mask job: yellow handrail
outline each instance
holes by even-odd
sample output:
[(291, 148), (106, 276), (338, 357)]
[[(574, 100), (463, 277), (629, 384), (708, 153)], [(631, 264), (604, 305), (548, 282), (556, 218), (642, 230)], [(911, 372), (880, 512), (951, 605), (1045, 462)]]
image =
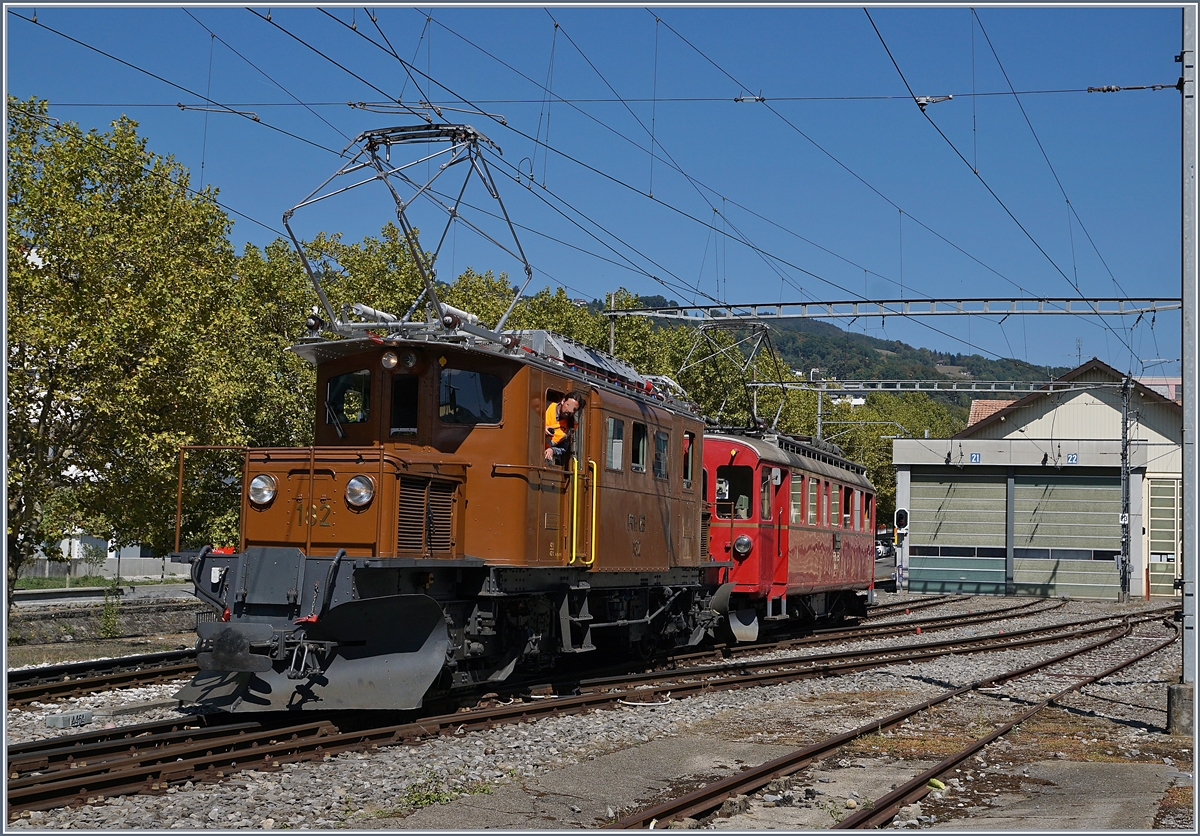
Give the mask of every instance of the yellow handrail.
[(577, 546), (578, 536), (578, 461), (572, 456), (571, 461), (572, 498), (571, 501), (571, 527), (572, 531), (571, 540), (571, 553), (568, 563), (572, 564), (576, 561), (578, 550)]
[(593, 565), (596, 557), (596, 550), (597, 530), (596, 526), (598, 498), (599, 488), (597, 474), (597, 463), (593, 460), (589, 460), (589, 467), (591, 471), (592, 479), (591, 489), (592, 493), (592, 505), (589, 558), (585, 563), (589, 567)]

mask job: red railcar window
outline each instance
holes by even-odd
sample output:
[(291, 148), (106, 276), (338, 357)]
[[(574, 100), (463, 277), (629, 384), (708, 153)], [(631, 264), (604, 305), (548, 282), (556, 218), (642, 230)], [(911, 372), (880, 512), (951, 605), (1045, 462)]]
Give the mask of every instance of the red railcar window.
[(793, 471), (792, 478), (790, 496), (790, 511), (789, 518), (790, 524), (796, 525), (803, 522), (804, 502), (804, 486), (805, 478), (801, 473)]
[(722, 518), (751, 519), (751, 499), (754, 487), (752, 467), (727, 465), (716, 468), (716, 515)]
[(772, 501), (773, 487), (771, 479), (771, 468), (764, 466), (761, 471), (760, 486), (760, 511), (761, 519), (766, 520), (772, 520)]

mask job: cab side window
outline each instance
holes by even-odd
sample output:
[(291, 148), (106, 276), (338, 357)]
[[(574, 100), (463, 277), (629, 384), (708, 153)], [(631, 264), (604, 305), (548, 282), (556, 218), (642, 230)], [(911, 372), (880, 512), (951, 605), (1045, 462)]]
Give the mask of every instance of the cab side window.
[(339, 436), (342, 436), (341, 425), (367, 422), (370, 416), (371, 386), (371, 370), (363, 369), (331, 377), (327, 385), (326, 421), (337, 428)]
[(695, 441), (695, 434), (690, 432), (685, 432), (683, 438), (683, 484), (684, 488), (690, 490), (693, 485), (693, 468)]
[(442, 423), (466, 425), (487, 424), (499, 424), (502, 418), (503, 382), (498, 376), (471, 370), (443, 368), (440, 375), (439, 396), (439, 416)]
[(727, 465), (716, 468), (716, 516), (726, 519), (730, 518), (747, 520), (751, 518), (751, 497), (754, 489), (753, 468), (746, 466)]
[(773, 487), (771, 477), (771, 468), (764, 466), (761, 471), (760, 486), (760, 511), (761, 519), (769, 521), (772, 517), (772, 501)]

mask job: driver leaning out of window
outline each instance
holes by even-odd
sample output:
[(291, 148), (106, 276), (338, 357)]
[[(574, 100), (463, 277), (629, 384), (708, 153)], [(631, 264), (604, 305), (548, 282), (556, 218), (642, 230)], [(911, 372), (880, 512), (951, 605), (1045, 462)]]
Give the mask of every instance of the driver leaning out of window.
[(575, 433), (575, 414), (584, 403), (583, 393), (574, 389), (559, 401), (549, 403), (545, 415), (545, 436), (547, 446), (544, 453), (546, 463), (563, 464), (567, 459)]

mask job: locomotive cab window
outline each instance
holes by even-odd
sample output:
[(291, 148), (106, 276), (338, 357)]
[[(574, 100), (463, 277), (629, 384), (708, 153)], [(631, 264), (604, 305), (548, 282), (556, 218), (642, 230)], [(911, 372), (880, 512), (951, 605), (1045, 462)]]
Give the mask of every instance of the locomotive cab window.
[(393, 377), (392, 384), (390, 430), (390, 436), (416, 435), (419, 411), (418, 406), (419, 380), (418, 376), (397, 374)]
[(503, 381), (496, 375), (470, 370), (443, 368), (440, 375), (438, 415), (442, 423), (463, 425), (500, 424), (502, 416)]
[(606, 421), (606, 468), (612, 470), (619, 471), (623, 469), (624, 437), (624, 421), (610, 416)]
[(632, 436), (632, 452), (631, 470), (635, 472), (645, 472), (647, 461), (647, 428), (645, 424), (634, 422)]
[(659, 431), (655, 431), (655, 441), (653, 465), (653, 472), (655, 477), (661, 479), (667, 479), (669, 474), (668, 452), (670, 440), (667, 432)]
[(340, 438), (344, 436), (342, 425), (364, 423), (370, 418), (371, 385), (371, 373), (367, 368), (335, 376), (330, 379), (327, 386), (326, 413), (326, 421), (335, 427)]
[(719, 466), (716, 471), (716, 515), (721, 518), (751, 519), (751, 498), (754, 486), (753, 469), (747, 466)]

